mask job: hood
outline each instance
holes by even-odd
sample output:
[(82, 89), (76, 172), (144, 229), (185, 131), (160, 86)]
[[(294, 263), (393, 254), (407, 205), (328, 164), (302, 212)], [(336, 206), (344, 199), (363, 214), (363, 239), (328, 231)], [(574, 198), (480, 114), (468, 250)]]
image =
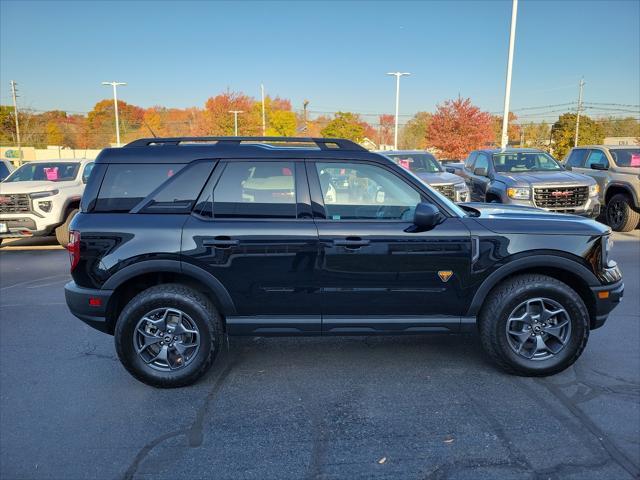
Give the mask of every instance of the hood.
[(458, 205), (473, 216), (476, 221), (490, 230), (500, 234), (520, 233), (525, 234), (538, 234), (547, 235), (551, 234), (564, 235), (580, 235), (599, 236), (610, 232), (610, 228), (591, 219), (575, 215), (551, 212), (533, 207), (487, 203), (467, 202)]
[(58, 182), (48, 181), (19, 181), (17, 182), (4, 182), (0, 183), (0, 194), (8, 194), (31, 193), (50, 190), (59, 189), (75, 185), (75, 181), (62, 181)]
[(416, 174), (420, 179), (429, 185), (451, 184), (462, 183), (464, 182), (464, 179), (457, 175), (451, 173), (445, 172), (441, 172), (437, 173), (422, 173)]
[(563, 171), (554, 171), (546, 172), (542, 171), (530, 172), (522, 172), (502, 173), (496, 174), (496, 179), (510, 185), (536, 185), (534, 184), (546, 185), (550, 184), (555, 185), (591, 185), (595, 183), (593, 179), (585, 175), (574, 172), (562, 170)]

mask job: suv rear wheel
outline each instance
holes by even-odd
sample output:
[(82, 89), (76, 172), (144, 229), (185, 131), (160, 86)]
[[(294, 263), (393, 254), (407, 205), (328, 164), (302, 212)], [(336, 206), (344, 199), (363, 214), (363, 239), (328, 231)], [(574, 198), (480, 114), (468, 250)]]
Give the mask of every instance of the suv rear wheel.
[(632, 206), (629, 197), (621, 192), (613, 196), (606, 205), (606, 219), (607, 223), (614, 231), (627, 232), (636, 228), (640, 220), (640, 213), (635, 210)]
[(145, 383), (156, 387), (169, 388), (189, 385), (205, 374), (213, 362), (221, 344), (222, 328), (221, 318), (212, 303), (202, 294), (188, 287), (177, 284), (168, 284), (152, 287), (135, 296), (124, 308), (117, 322), (114, 334), (117, 353), (120, 360), (127, 370), (136, 378)]
[(511, 373), (528, 376), (543, 376), (558, 373), (573, 364), (580, 356), (586, 345), (589, 333), (589, 316), (586, 306), (578, 294), (567, 285), (551, 277), (534, 274), (528, 274), (511, 278), (500, 285), (488, 296), (479, 318), (479, 325), (481, 341), (485, 350), (500, 367)]

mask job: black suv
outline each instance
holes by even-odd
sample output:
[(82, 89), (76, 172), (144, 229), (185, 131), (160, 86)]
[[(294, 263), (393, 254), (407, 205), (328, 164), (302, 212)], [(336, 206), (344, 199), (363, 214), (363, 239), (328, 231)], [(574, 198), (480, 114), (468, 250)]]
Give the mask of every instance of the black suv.
[(610, 229), (591, 220), (524, 207), (489, 204), (456, 205), (402, 167), (351, 142), (339, 139), (214, 137), (196, 138), (140, 139), (122, 148), (105, 149), (99, 155), (82, 199), (81, 211), (72, 221), (69, 247), (73, 280), (65, 288), (67, 302), (74, 315), (95, 328), (114, 335), (118, 356), (130, 373), (143, 382), (163, 388), (191, 384), (208, 370), (227, 335), (345, 335), (454, 333), (478, 330), (486, 352), (504, 369), (521, 375), (549, 375), (569, 367), (584, 350), (590, 330), (600, 327), (623, 295), (621, 272), (610, 257)]

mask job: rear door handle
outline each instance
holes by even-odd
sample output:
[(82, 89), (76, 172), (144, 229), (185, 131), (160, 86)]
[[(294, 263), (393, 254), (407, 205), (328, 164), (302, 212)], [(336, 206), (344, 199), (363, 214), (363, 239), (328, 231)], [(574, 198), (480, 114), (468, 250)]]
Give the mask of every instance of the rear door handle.
[(333, 243), (334, 246), (341, 246), (350, 249), (357, 249), (361, 247), (369, 245), (371, 241), (364, 239), (359, 238), (361, 237), (349, 237), (345, 239), (334, 240)]
[(218, 236), (211, 239), (204, 239), (202, 243), (204, 247), (205, 246), (213, 246), (214, 248), (225, 249), (231, 248), (232, 246), (236, 246), (239, 244), (239, 240), (234, 240), (229, 237), (225, 236)]

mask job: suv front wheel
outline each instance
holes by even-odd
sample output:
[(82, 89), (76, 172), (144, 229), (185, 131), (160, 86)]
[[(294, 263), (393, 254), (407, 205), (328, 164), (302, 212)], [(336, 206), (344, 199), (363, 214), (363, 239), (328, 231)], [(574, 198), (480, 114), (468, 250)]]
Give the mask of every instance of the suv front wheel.
[(589, 315), (586, 307), (580, 296), (567, 285), (551, 277), (535, 274), (515, 276), (501, 284), (488, 296), (479, 318), (479, 326), (481, 341), (485, 350), (500, 367), (511, 373), (528, 376), (542, 376), (555, 374), (567, 368), (577, 360), (586, 346), (589, 333)]
[(114, 334), (116, 348), (119, 359), (128, 371), (137, 379), (149, 385), (164, 388), (179, 387), (189, 385), (205, 374), (213, 362), (221, 344), (222, 326), (220, 317), (212, 303), (202, 294), (188, 287), (177, 284), (166, 284), (149, 288), (136, 296), (126, 305), (119, 317)]

